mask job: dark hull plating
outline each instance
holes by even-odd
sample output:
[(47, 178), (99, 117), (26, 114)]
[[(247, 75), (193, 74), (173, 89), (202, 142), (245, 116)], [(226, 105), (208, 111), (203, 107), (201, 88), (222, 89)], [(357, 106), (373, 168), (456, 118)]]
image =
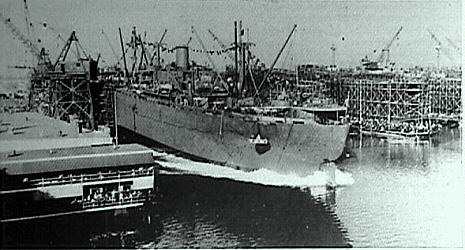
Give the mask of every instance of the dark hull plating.
[[(294, 172), (300, 175), (310, 174), (315, 170), (326, 160), (332, 161), (338, 159), (343, 152), (349, 129), (349, 125), (323, 125), (312, 121), (301, 124), (265, 121), (259, 117), (232, 113), (216, 114), (207, 113), (201, 110), (196, 110), (183, 107), (168, 106), (136, 95), (124, 92), (117, 92), (117, 121), (118, 125), (168, 147), (184, 153), (208, 160), (245, 169), (254, 169), (265, 168), (285, 173)], [(250, 143), (250, 136), (258, 134), (269, 141), (264, 145)]]

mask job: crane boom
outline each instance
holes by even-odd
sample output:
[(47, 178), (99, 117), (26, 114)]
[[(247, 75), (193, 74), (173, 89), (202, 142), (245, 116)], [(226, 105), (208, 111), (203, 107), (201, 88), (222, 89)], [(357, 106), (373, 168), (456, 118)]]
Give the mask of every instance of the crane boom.
[(439, 46), (443, 45), (442, 44), (441, 42), (437, 37), (431, 30), (427, 29), (427, 30), (431, 36), (431, 37), (438, 45)]
[(235, 60), (233, 55), (232, 54), (224, 44), (209, 28), (208, 31), (212, 36), (214, 40), (218, 43), (223, 50), (225, 50), (229, 58), (234, 62)]
[(26, 29), (29, 40), (34, 43), (37, 41), (35, 39), (34, 28), (32, 21), (31, 23), (29, 9), (26, 0), (23, 0), (24, 6), (24, 11), (26, 23)]
[(447, 37), (445, 37), (449, 44), (460, 53), (460, 49), (452, 40)]
[(402, 25), (397, 31), (393, 37), (385, 47), (382, 51), (377, 61), (380, 64), (385, 60), (386, 56), (389, 57), (386, 53), (390, 54), (389, 53), (390, 48), (395, 40), (399, 35), (403, 28)]
[(10, 18), (5, 18), (2, 13), (0, 13), (0, 17), (16, 38), (18, 38), (28, 49), (35, 57), (40, 58), (41, 58), (41, 54), (40, 51), (35, 44), (31, 42), (28, 38), (21, 33), (18, 28), (14, 26), (11, 22)]

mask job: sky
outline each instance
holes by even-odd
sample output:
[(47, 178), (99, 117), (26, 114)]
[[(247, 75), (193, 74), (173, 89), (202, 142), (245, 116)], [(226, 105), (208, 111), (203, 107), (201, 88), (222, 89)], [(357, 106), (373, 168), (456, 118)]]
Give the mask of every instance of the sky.
[[(331, 45), (336, 46), (336, 64), (341, 67), (357, 66), (365, 55), (374, 60), (402, 25), (403, 30), (390, 48), (391, 61), (403, 67), (436, 65), (436, 44), (427, 30), (431, 30), (442, 42), (443, 51), (448, 51), (449, 57), (443, 52), (440, 59), (442, 66), (460, 65), (460, 52), (454, 49), (445, 38), (461, 48), (462, 1), (448, 1), (354, 1), (268, 0), (173, 0), (32, 0), (28, 0), (28, 5), (31, 19), (34, 25), (34, 35), (42, 41), (38, 46), (47, 48), (54, 62), (65, 43), (58, 39), (58, 34), (67, 39), (73, 29), (87, 53), (95, 57), (101, 53), (101, 66), (113, 64), (117, 61), (111, 46), (120, 57), (121, 49), (119, 41), (118, 28), (122, 29), (124, 41), (129, 40), (133, 25), (142, 34), (146, 33), (147, 41), (157, 42), (163, 33), (164, 29), (168, 30), (164, 41), (170, 47), (185, 44), (192, 35), (191, 49), (202, 49), (201, 44), (190, 31), (193, 24), (207, 49), (220, 50), (221, 48), (206, 30), (211, 29), (225, 44), (231, 44), (234, 40), (234, 21), (242, 20), (243, 26), (249, 29), (248, 38), (257, 45), (252, 48), (253, 53), (269, 66), (273, 61), (290, 32), (294, 24), (298, 26), (276, 65), (283, 68), (293, 68), (298, 64), (331, 64)], [(0, 27), (0, 75), (7, 76), (23, 74), (26, 70), (10, 69), (7, 66), (20, 65), (32, 65), (31, 57), (26, 48), (10, 31), (3, 23)], [(9, 19), (23, 34), (27, 35), (23, 1), (19, 0), (1, 0), (0, 9), (3, 16)], [(223, 54), (212, 56), (219, 69), (232, 62)], [(190, 58), (200, 63), (208, 63), (208, 59), (202, 53), (191, 53)], [(165, 61), (174, 61), (173, 54), (164, 54)], [(102, 29), (109, 36), (109, 43), (102, 34)], [(39, 24), (46, 22), (47, 28)]]

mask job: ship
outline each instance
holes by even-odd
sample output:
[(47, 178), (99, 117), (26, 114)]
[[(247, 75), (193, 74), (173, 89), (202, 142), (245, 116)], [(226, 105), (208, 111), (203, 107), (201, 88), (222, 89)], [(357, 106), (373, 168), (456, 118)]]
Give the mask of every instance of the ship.
[[(263, 168), (285, 173), (294, 172), (304, 174), (309, 174), (318, 169), (321, 163), (336, 160), (342, 155), (350, 126), (346, 124), (327, 124), (319, 123), (302, 108), (296, 107), (269, 107), (255, 108), (256, 112), (216, 112), (188, 106), (167, 104), (154, 97), (129, 91), (119, 90), (116, 94), (116, 108), (118, 132), (128, 134), (135, 133), (172, 149), (207, 160), (241, 169), (252, 170)], [(273, 111), (291, 113), (291, 117), (272, 115)], [(254, 110), (253, 106), (250, 111)]]
[[(123, 141), (138, 137), (144, 142), (170, 149), (188, 156), (243, 170), (269, 169), (281, 173), (296, 173), (300, 175), (309, 175), (322, 168), (322, 164), (337, 160), (343, 153), (350, 126), (346, 123), (332, 118), (336, 116), (331, 109), (312, 108), (291, 104), (282, 106), (274, 105), (272, 101), (256, 103), (257, 97), (254, 93), (260, 94), (250, 75), (244, 74), (239, 76), (240, 81), (235, 81), (230, 77), (220, 74), (215, 71), (189, 62), (189, 47), (179, 46), (174, 48), (177, 60), (163, 69), (159, 68), (145, 75), (153, 78), (141, 84), (130, 84), (115, 91), (115, 109), (118, 138)], [(240, 72), (246, 72), (245, 60), (243, 59)], [(264, 79), (272, 70), (272, 65)], [(247, 48), (246, 42), (242, 47)], [(250, 67), (248, 72), (254, 71)], [(139, 82), (143, 77), (138, 77)], [(243, 95), (247, 92), (252, 94)]]

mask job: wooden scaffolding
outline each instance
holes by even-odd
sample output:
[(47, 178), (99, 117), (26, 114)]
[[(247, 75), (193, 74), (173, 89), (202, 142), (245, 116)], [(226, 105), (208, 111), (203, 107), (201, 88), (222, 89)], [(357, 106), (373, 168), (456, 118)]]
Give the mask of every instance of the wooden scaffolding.
[(421, 78), (412, 78), (391, 74), (363, 75), (344, 77), (341, 79), (344, 93), (346, 94), (345, 99), (345, 104), (348, 108), (348, 114), (353, 121), (375, 120), (387, 122), (413, 120), (426, 118), (431, 110), (430, 95), (428, 88), (428, 82)]

